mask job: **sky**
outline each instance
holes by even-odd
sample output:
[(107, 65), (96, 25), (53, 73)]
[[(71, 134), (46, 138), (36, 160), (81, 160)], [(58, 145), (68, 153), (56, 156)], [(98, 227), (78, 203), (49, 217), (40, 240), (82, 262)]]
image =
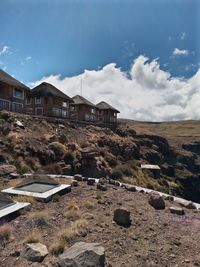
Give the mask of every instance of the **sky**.
[(0, 0), (0, 68), (31, 87), (31, 88), (43, 81), (51, 83), (70, 96), (80, 94), (81, 80), (83, 95), (95, 103), (104, 99), (121, 111), (120, 116), (137, 120), (156, 121), (191, 119), (200, 119), (200, 34), (200, 0), (194, 0), (45, 0)]

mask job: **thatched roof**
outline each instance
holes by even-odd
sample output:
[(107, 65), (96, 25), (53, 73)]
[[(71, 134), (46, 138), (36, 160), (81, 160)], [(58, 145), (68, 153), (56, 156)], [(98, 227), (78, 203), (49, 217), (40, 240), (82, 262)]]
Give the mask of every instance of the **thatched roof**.
[(48, 184), (57, 186), (58, 185), (60, 184), (53, 179), (47, 176), (34, 175), (28, 178), (25, 178), (23, 182), (19, 183), (15, 188), (19, 188), (24, 186), (27, 185), (34, 183)]
[(0, 70), (0, 82), (2, 82), (15, 87), (18, 88), (27, 89), (25, 90), (30, 90), (27, 86), (17, 80), (7, 73), (1, 69)]
[(99, 102), (96, 106), (100, 109), (103, 110), (113, 110), (115, 112), (120, 113), (120, 111), (119, 111), (104, 101)]
[(38, 96), (55, 96), (63, 98), (63, 99), (68, 101), (73, 102), (72, 98), (71, 98), (65, 94), (57, 88), (49, 83), (44, 82), (42, 83), (31, 90), (30, 95), (31, 96), (33, 97)]
[(75, 105), (84, 105), (82, 104), (87, 105), (88, 105), (92, 107), (97, 107), (95, 105), (88, 100), (82, 96), (78, 95), (77, 95), (72, 98), (74, 102)]

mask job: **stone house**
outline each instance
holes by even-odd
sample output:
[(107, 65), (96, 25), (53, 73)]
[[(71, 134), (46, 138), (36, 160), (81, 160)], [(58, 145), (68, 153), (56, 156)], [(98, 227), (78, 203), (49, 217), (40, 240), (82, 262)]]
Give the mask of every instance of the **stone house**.
[(75, 121), (81, 121), (92, 122), (96, 122), (97, 120), (97, 107), (92, 103), (88, 100), (82, 96), (78, 95), (77, 95), (72, 98), (74, 102), (75, 103), (71, 103), (71, 119)]
[(121, 113), (119, 111), (107, 103), (103, 101), (101, 101), (96, 105), (97, 109), (97, 118), (98, 122), (103, 123), (117, 123), (117, 113)]
[(0, 110), (6, 110), (15, 112), (24, 113), (24, 104), (26, 97), (27, 94), (30, 90), (27, 86), (17, 80), (4, 71), (0, 69)]
[(70, 118), (70, 105), (74, 101), (68, 96), (62, 92), (57, 88), (49, 83), (44, 82), (42, 83), (31, 90), (26, 99), (25, 107), (26, 111), (26, 113), (32, 115), (49, 117), (66, 118)]

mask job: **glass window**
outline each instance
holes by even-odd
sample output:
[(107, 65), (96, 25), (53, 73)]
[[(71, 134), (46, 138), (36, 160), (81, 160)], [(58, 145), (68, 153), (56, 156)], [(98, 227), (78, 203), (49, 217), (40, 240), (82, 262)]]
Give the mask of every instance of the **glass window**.
[(93, 107), (91, 110), (92, 115), (93, 114), (95, 114), (95, 109)]
[(35, 98), (35, 103), (37, 104), (41, 104), (41, 98), (42, 97), (38, 96), (36, 97)]
[(63, 102), (63, 105), (62, 106), (66, 108), (68, 107), (68, 102)]
[(14, 91), (14, 95), (12, 95), (16, 98), (20, 98), (23, 99), (24, 95), (23, 96), (23, 91), (19, 89), (16, 89), (15, 87)]

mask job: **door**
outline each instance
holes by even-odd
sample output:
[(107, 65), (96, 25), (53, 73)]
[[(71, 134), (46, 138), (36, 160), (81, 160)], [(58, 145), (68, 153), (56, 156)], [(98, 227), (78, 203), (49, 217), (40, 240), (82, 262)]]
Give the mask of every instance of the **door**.
[(38, 107), (36, 108), (35, 109), (35, 115), (38, 116), (43, 116), (43, 108), (42, 107)]

